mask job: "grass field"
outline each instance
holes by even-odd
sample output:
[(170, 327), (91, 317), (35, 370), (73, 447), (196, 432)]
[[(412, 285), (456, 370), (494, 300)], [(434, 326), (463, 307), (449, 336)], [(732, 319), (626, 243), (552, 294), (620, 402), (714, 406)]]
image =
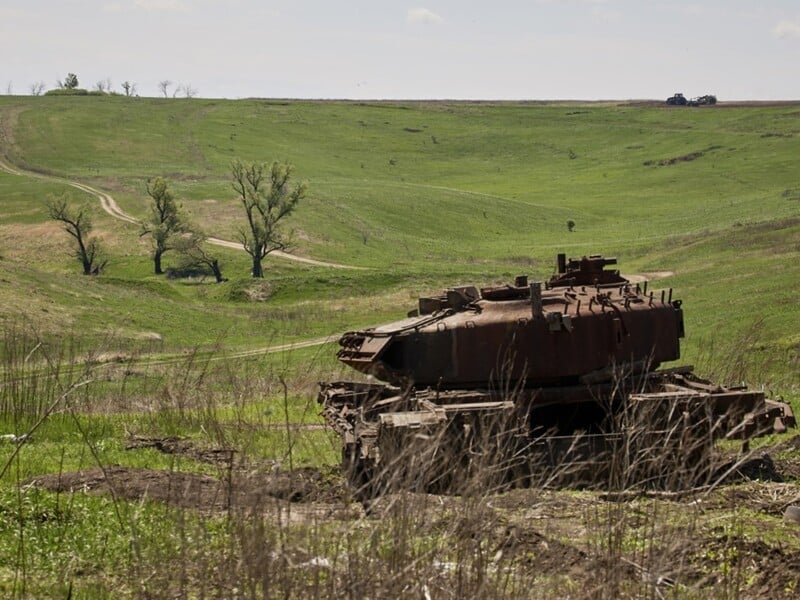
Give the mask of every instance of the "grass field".
[[(617, 254), (624, 271), (672, 271), (677, 275), (667, 281), (686, 302), (690, 331), (686, 349), (691, 359), (700, 340), (738, 338), (756, 322), (765, 322), (764, 344), (778, 352), (797, 345), (794, 329), (783, 324), (800, 322), (790, 282), (797, 281), (799, 187), (794, 160), (800, 147), (797, 106), (723, 108), (687, 110), (618, 105), (419, 103), (338, 103), (127, 99), (123, 98), (30, 98), (23, 101), (8, 97), (2, 100), (8, 159), (22, 167), (88, 183), (113, 194), (124, 210), (140, 218), (146, 214), (145, 179), (158, 175), (168, 177), (190, 216), (214, 235), (234, 239), (243, 221), (227, 176), (231, 159), (290, 160), (312, 191), (291, 221), (297, 254), (370, 268), (366, 271), (332, 272), (269, 261), (270, 276), (261, 295), (270, 295), (269, 304), (257, 307), (229, 301), (241, 298), (249, 265), (243, 253), (222, 252), (226, 275), (238, 280), (221, 291), (207, 285), (167, 284), (148, 276), (148, 246), (134, 226), (113, 221), (97, 209), (97, 223), (114, 257), (102, 282), (76, 282), (89, 297), (67, 312), (81, 331), (97, 334), (98, 322), (132, 330), (127, 337), (156, 330), (172, 348), (198, 346), (225, 335), (231, 344), (248, 346), (252, 339), (317, 335), (405, 313), (417, 293), (464, 281), (505, 281), (519, 272), (547, 275), (556, 252)], [(0, 174), (0, 185), (9, 208), (2, 216), (6, 262), (17, 258), (18, 278), (63, 276), (66, 289), (75, 271), (62, 236), (44, 218), (42, 199), (61, 189), (55, 183)], [(335, 313), (310, 323), (300, 317), (299, 300), (313, 313), (337, 300)], [(750, 304), (753, 289), (769, 289), (768, 302)], [(176, 325), (162, 332), (166, 312)], [(131, 294), (147, 298), (145, 303), (130, 302)], [(730, 287), (731, 276), (747, 298)], [(214, 316), (200, 316), (212, 304)], [(568, 233), (567, 220), (577, 223)]]
[[(518, 274), (549, 277), (556, 253), (617, 255), (622, 273), (672, 273), (653, 283), (682, 298), (688, 326), (682, 361), (721, 381), (767, 387), (800, 408), (800, 173), (800, 105), (685, 108), (607, 103), (332, 102), (81, 97), (0, 97), (0, 158), (25, 174), (0, 173), (0, 325), (4, 330), (0, 432), (19, 435), (37, 427), (28, 444), (1, 444), (0, 591), (17, 597), (110, 596), (307, 596), (454, 595), (525, 597), (535, 584), (541, 595), (658, 596), (627, 571), (617, 577), (602, 560), (653, 564), (658, 553), (689, 562), (693, 579), (672, 590), (678, 597), (703, 597), (713, 588), (723, 597), (793, 594), (797, 577), (764, 588), (765, 565), (752, 558), (768, 551), (791, 573), (797, 531), (781, 536), (780, 507), (793, 501), (792, 487), (768, 488), (776, 500), (760, 511), (758, 488), (748, 488), (743, 510), (731, 510), (739, 488), (724, 489), (707, 512), (650, 500), (626, 505), (617, 531), (609, 525), (618, 515), (591, 494), (531, 492), (515, 499), (445, 499), (441, 513), (424, 502), (378, 522), (343, 516), (292, 521), (282, 511), (302, 510), (279, 493), (274, 479), (255, 481), (268, 494), (232, 496), (230, 490), (292, 466), (328, 475), (339, 460), (338, 441), (321, 426), (314, 398), (316, 382), (349, 376), (334, 361), (334, 343), (269, 354), (268, 347), (319, 339), (404, 316), (421, 295), (455, 284), (506, 283)], [(227, 280), (154, 277), (147, 243), (135, 225), (112, 219), (93, 197), (66, 184), (74, 180), (111, 194), (126, 213), (142, 219), (148, 210), (145, 181), (163, 175), (194, 222), (211, 235), (234, 241), (244, 220), (228, 179), (231, 160), (289, 160), (310, 191), (289, 222), (297, 255), (361, 268), (337, 269), (268, 258), (264, 282), (253, 282), (246, 253), (216, 248)], [(171, 497), (153, 502), (121, 485), (111, 496), (29, 484), (32, 477), (65, 476), (88, 469), (145, 469), (227, 481), (228, 498), (190, 507)], [(61, 193), (89, 206), (111, 262), (100, 277), (82, 277), (65, 233), (46, 217), (45, 200)], [(537, 518), (533, 505), (553, 517), (547, 550), (529, 540), (507, 564), (496, 558), (497, 532)], [(680, 550), (668, 544), (670, 518), (701, 541)], [(590, 589), (583, 568), (562, 573), (555, 566), (589, 561), (595, 566)], [(315, 556), (336, 557), (336, 568), (306, 565)], [(467, 518), (470, 511), (487, 512), (486, 530)], [(423, 535), (414, 530), (427, 517), (439, 528)], [(543, 561), (541, 574), (525, 574), (525, 561)], [(215, 453), (235, 449), (237, 466)], [(95, 483), (74, 479), (75, 489), (95, 490)], [(797, 449), (780, 453), (791, 462)]]

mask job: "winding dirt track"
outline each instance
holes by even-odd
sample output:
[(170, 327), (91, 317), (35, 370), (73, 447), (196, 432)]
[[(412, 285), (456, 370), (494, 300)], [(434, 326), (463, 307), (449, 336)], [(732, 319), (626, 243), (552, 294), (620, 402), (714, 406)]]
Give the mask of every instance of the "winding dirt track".
[[(129, 215), (122, 210), (111, 195), (85, 184), (57, 177), (43, 175), (38, 173), (20, 170), (0, 157), (0, 170), (15, 176), (29, 177), (66, 184), (97, 198), (105, 212), (117, 219), (131, 224), (139, 226), (141, 222)], [(340, 336), (336, 335), (327, 337), (272, 346), (262, 347), (212, 358), (211, 360), (232, 359), (288, 351), (327, 344)], [(331, 263), (297, 256), (279, 251), (273, 251), (273, 256), (310, 265), (341, 269), (364, 269), (359, 267), (335, 263)], [(244, 251), (243, 244), (217, 238), (211, 237), (206, 240), (213, 245)], [(150, 364), (169, 364), (185, 358), (159, 358), (153, 357), (144, 361)]]
[[(66, 184), (88, 194), (92, 195), (98, 199), (103, 210), (112, 217), (131, 224), (140, 225), (140, 221), (129, 215), (122, 210), (111, 195), (88, 185), (58, 177), (45, 175), (33, 172), (21, 170), (0, 157), (0, 169), (12, 175), (29, 177)], [(365, 268), (349, 265), (322, 261), (298, 256), (285, 252), (276, 250), (270, 253), (274, 257), (314, 266), (342, 269), (361, 270)], [(244, 251), (243, 245), (239, 242), (229, 241), (214, 237), (209, 237), (206, 242), (222, 247)]]

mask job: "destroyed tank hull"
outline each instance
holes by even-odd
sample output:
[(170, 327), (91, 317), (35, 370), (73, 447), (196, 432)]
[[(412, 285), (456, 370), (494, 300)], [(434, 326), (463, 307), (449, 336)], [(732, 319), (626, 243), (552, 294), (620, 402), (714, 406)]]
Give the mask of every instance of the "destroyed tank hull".
[(403, 321), (342, 335), (338, 357), (344, 364), (383, 382), (323, 382), (318, 399), (327, 421), (342, 437), (342, 465), (359, 497), (370, 498), (392, 488), (459, 492), (477, 486), (482, 489), (522, 483), (628, 486), (642, 484), (673, 488), (694, 484), (711, 473), (709, 459), (715, 441), (723, 437), (743, 439), (795, 425), (789, 406), (766, 398), (763, 392), (719, 386), (694, 375), (690, 366), (658, 370), (662, 363), (678, 360), (684, 330), (682, 306), (670, 290), (654, 292), (605, 268), (617, 262), (597, 255), (569, 261), (559, 254), (556, 275), (543, 284), (518, 277), (512, 285), (479, 289), (470, 286), (448, 289), (440, 296), (420, 298), (419, 306)]

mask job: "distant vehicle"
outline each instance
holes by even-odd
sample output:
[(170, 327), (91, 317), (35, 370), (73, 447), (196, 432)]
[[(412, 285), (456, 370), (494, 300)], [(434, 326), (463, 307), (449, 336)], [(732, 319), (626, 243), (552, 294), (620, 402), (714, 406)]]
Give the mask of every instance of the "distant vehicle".
[(666, 105), (673, 105), (684, 106), (688, 104), (687, 100), (682, 93), (676, 93), (671, 97), (666, 99)]
[(666, 99), (666, 104), (673, 106), (695, 106), (714, 105), (717, 103), (717, 99), (715, 95), (708, 94), (693, 98), (688, 99), (681, 93), (675, 93), (674, 95)]
[(688, 106), (692, 106), (715, 105), (717, 102), (717, 98), (713, 95), (705, 95), (690, 99), (688, 102)]

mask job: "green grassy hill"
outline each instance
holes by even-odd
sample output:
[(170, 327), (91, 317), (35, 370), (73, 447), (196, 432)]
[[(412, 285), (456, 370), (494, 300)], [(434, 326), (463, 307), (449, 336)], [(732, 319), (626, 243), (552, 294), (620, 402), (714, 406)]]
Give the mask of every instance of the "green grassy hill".
[[(335, 362), (335, 343), (269, 353), (277, 345), (319, 339), (404, 316), (419, 295), (461, 283), (505, 283), (520, 273), (543, 279), (553, 273), (555, 253), (617, 255), (622, 273), (649, 273), (684, 302), (687, 331), (682, 362), (719, 381), (764, 386), (791, 401), (800, 415), (800, 171), (800, 105), (689, 108), (569, 103), (378, 103), (175, 100), (104, 97), (0, 97), (0, 193), (0, 595), (9, 597), (364, 596), (415, 596), (520, 597), (653, 596), (655, 574), (674, 577), (677, 597), (793, 597), (797, 588), (797, 540), (787, 538), (783, 510), (796, 501), (797, 439), (761, 438), (786, 482), (725, 483), (688, 496), (609, 498), (593, 491), (529, 489), (497, 494), (480, 485), (462, 496), (394, 496), (369, 516), (356, 508), (333, 468), (341, 458), (340, 440), (321, 424), (315, 382), (353, 376)], [(233, 240), (243, 220), (227, 175), (232, 160), (290, 160), (311, 191), (290, 220), (298, 255), (360, 267), (353, 269), (311, 266), (270, 257), (264, 281), (253, 281), (245, 252), (215, 247), (227, 280), (155, 277), (147, 240), (136, 227), (103, 212), (97, 197), (68, 184), (76, 181), (113, 195), (125, 212), (142, 219), (148, 210), (145, 181), (164, 175), (194, 221), (214, 236)], [(88, 206), (111, 261), (101, 277), (84, 277), (72, 256), (67, 234), (47, 218), (46, 199), (65, 193)], [(734, 443), (720, 443), (720, 452), (735, 455)]]
[[(142, 218), (147, 209), (144, 181), (157, 175), (166, 176), (192, 218), (214, 235), (234, 240), (242, 218), (228, 181), (230, 160), (289, 160), (312, 190), (290, 222), (298, 255), (366, 267), (366, 271), (337, 271), (268, 260), (268, 277), (259, 293), (249, 293), (247, 256), (230, 250), (223, 253), (225, 273), (234, 280), (223, 286), (167, 281), (150, 276), (147, 245), (134, 226), (114, 221), (96, 208), (96, 222), (113, 256), (105, 276), (89, 280), (79, 277), (66, 249), (66, 237), (45, 219), (42, 200), (64, 188), (56, 183), (1, 173), (4, 278), (15, 283), (1, 290), (8, 315), (25, 313), (32, 321), (56, 328), (59, 321), (89, 335), (119, 329), (126, 340), (157, 331), (172, 349), (206, 345), (225, 336), (236, 347), (252, 346), (267, 338), (298, 339), (367, 324), (405, 313), (417, 293), (464, 281), (506, 280), (518, 273), (549, 274), (555, 252), (617, 254), (623, 271), (671, 271), (676, 274), (664, 282), (685, 300), (689, 326), (688, 359), (701, 356), (700, 348), (739, 339), (758, 324), (761, 350), (771, 356), (786, 355), (768, 370), (785, 377), (797, 366), (799, 313), (797, 303), (800, 182), (795, 163), (800, 151), (800, 108), (796, 106), (692, 109), (604, 104), (362, 103), (134, 99), (118, 97), (28, 98), (0, 98), (5, 155), (10, 163), (42, 174), (84, 182), (112, 194), (126, 212)], [(53, 310), (43, 317), (41, 303)], [(709, 367), (721, 367), (708, 355)]]

